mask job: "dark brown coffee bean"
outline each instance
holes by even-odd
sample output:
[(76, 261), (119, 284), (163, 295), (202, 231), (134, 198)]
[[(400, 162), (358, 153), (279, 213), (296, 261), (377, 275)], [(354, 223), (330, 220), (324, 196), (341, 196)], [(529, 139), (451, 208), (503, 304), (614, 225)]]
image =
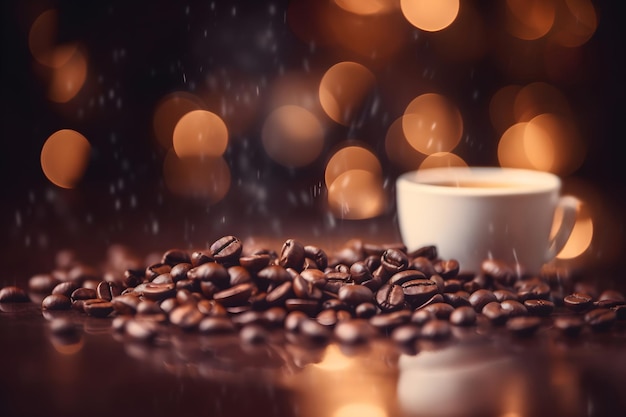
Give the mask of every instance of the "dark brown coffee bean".
[(239, 260), (241, 266), (245, 268), (252, 273), (255, 274), (262, 269), (266, 267), (270, 264), (271, 258), (269, 254), (255, 254), (251, 255), (241, 256)]
[(516, 275), (513, 269), (505, 262), (501, 260), (491, 259), (486, 259), (481, 264), (481, 273), (493, 281), (508, 287), (513, 285), (516, 279)]
[[(526, 306), (518, 301), (514, 300), (505, 300), (500, 303), (501, 308), (506, 312), (509, 318), (528, 315), (528, 310)], [(545, 300), (532, 300), (536, 302), (541, 301), (547, 301)]]
[(513, 292), (509, 290), (503, 289), (498, 289), (493, 291), (497, 301), (502, 302), (506, 300), (510, 300), (519, 301), (519, 298), (516, 293)]
[(171, 323), (186, 331), (189, 331), (197, 329), (199, 324), (205, 317), (198, 309), (196, 305), (192, 303), (187, 303), (174, 308), (169, 314), (169, 319)]
[(0, 289), (0, 303), (16, 303), (29, 302), (30, 299), (27, 293), (21, 288), (17, 286), (7, 286)]
[(437, 273), (432, 262), (429, 258), (422, 256), (412, 258), (410, 263), (409, 268), (423, 273), (427, 279), (433, 275)]
[(443, 293), (445, 292), (446, 282), (441, 276), (437, 274), (433, 274), (427, 279), (431, 281), (432, 281), (436, 284), (438, 291), (438, 292)]
[(409, 269), (401, 271), (392, 275), (387, 283), (395, 285), (401, 285), (406, 282), (413, 280), (418, 279), (426, 280), (426, 276), (421, 272), (416, 270)]
[(327, 327), (334, 327), (339, 321), (351, 319), (350, 313), (345, 310), (337, 310), (327, 309), (319, 312), (315, 318), (317, 322)]
[(293, 285), (291, 281), (287, 281), (278, 285), (267, 293), (266, 300), (267, 304), (271, 306), (283, 306), (286, 300), (294, 297)]
[(293, 332), (298, 332), (299, 330), (300, 323), (304, 320), (308, 319), (310, 317), (302, 311), (292, 311), (288, 312), (284, 322), (284, 327), (286, 331)]
[(216, 293), (213, 295), (213, 299), (221, 304), (225, 307), (240, 306), (248, 303), (249, 298), (256, 290), (256, 286), (252, 283), (243, 283), (226, 289)]
[(378, 314), (372, 317), (369, 320), (370, 325), (379, 330), (386, 333), (390, 331), (394, 328), (403, 324), (408, 323), (411, 319), (413, 313), (408, 310), (399, 310), (394, 312)]
[(446, 293), (442, 294), (444, 301), (449, 304), (456, 308), (463, 306), (472, 306), (469, 300), (470, 294), (464, 291), (458, 291), (454, 293)]
[(133, 288), (142, 283), (146, 278), (146, 271), (137, 269), (126, 269), (123, 274), (123, 278), (122, 281), (123, 285), (127, 288)]
[(38, 274), (33, 276), (29, 280), (28, 285), (29, 291), (39, 294), (50, 294), (55, 286), (61, 282), (60, 280), (55, 277), (51, 274)]
[(84, 312), (88, 315), (93, 317), (102, 318), (108, 317), (114, 310), (112, 302), (97, 298), (96, 299), (84, 300), (83, 305)]
[(128, 315), (118, 315), (112, 320), (111, 325), (112, 328), (115, 332), (122, 333), (126, 331), (126, 326), (129, 321), (132, 320), (132, 316)]
[(432, 320), (435, 320), (436, 318), (432, 312), (428, 310), (422, 309), (417, 309), (412, 313), (410, 321), (415, 324), (419, 326), (421, 326), (428, 322)]
[(474, 307), (477, 312), (481, 312), (485, 305), (489, 303), (497, 301), (496, 297), (491, 291), (484, 289), (480, 289), (475, 291), (469, 296), (469, 300), (470, 304)]
[(308, 281), (298, 273), (293, 279), (293, 292), (297, 298), (307, 299), (311, 299), (320, 300), (322, 297), (322, 293), (321, 289), (315, 286), (312, 282)]
[(140, 300), (136, 295), (130, 294), (125, 294), (113, 298), (111, 301), (113, 305), (114, 309), (118, 314), (133, 315), (136, 313)]
[(216, 317), (226, 317), (228, 314), (224, 306), (214, 300), (208, 300), (204, 299), (199, 301), (196, 306), (201, 313), (207, 316)]
[(311, 245), (305, 245), (304, 248), (305, 257), (313, 260), (318, 268), (322, 270), (326, 269), (328, 265), (328, 257), (325, 251), (317, 246)]
[(174, 283), (171, 273), (167, 272), (169, 273), (164, 273), (159, 275), (152, 280), (151, 283), (154, 284), (167, 284)]
[(345, 285), (350, 282), (351, 278), (350, 274), (347, 272), (342, 272), (334, 271), (326, 273), (326, 283), (323, 288), (326, 291), (336, 294), (338, 294), (339, 289)]
[(567, 295), (564, 299), (564, 305), (570, 309), (574, 311), (582, 311), (587, 309), (592, 306), (593, 299), (591, 296), (584, 293), (572, 293), (574, 294)]
[(71, 300), (67, 296), (60, 294), (50, 294), (43, 299), (41, 306), (42, 310), (67, 310), (71, 308), (72, 304)]
[(373, 256), (367, 256), (364, 260), (355, 262), (352, 265), (355, 263), (361, 262), (368, 268), (370, 272), (376, 270), (379, 266), (380, 268), (381, 261), (380, 256), (376, 256), (372, 255)]
[(451, 330), (450, 326), (448, 322), (443, 320), (435, 320), (437, 319), (426, 322), (421, 329), (421, 337), (432, 340), (441, 340), (449, 338), (451, 334)]
[(340, 300), (351, 306), (355, 306), (362, 303), (369, 302), (373, 301), (374, 294), (370, 289), (364, 286), (355, 284), (345, 285), (339, 288), (338, 295), (339, 300)]
[(471, 326), (475, 324), (477, 318), (476, 313), (473, 307), (469, 306), (461, 306), (454, 309), (449, 318), (450, 323), (457, 326)]
[(329, 328), (319, 323), (313, 319), (307, 318), (300, 321), (298, 328), (299, 329), (299, 333), (306, 337), (308, 340), (316, 342), (326, 342), (330, 338), (332, 333)]
[(268, 326), (276, 328), (283, 326), (287, 315), (286, 309), (282, 307), (277, 306), (275, 307), (271, 307), (264, 311), (263, 310), (264, 319)]
[(159, 301), (175, 296), (176, 291), (176, 287), (174, 283), (170, 283), (156, 284), (151, 282), (147, 283), (142, 291), (142, 296), (148, 300)]
[(404, 307), (405, 299), (404, 293), (402, 287), (397, 285), (384, 284), (375, 294), (375, 299), (376, 303), (383, 311), (388, 312), (398, 310)]
[(352, 306), (348, 305), (347, 303), (343, 301), (338, 298), (331, 298), (324, 300), (322, 303), (322, 309), (326, 310), (328, 309), (337, 311), (342, 310), (343, 310), (347, 311), (352, 309)]
[[(204, 297), (208, 299), (212, 299), (214, 295), (218, 292), (222, 290), (222, 287), (219, 287), (214, 283), (210, 281), (199, 281), (200, 292)], [(198, 282), (197, 280), (193, 280), (194, 282)]]
[(125, 329), (128, 336), (135, 340), (147, 342), (154, 340), (158, 333), (158, 324), (153, 321), (141, 319), (130, 319), (126, 324)]
[(216, 261), (210, 255), (202, 251), (193, 251), (190, 257), (190, 262), (193, 268), (194, 268), (206, 263), (213, 263)]
[(262, 311), (247, 310), (245, 311), (237, 312), (233, 314), (231, 310), (227, 310), (232, 313), (231, 319), (233, 323), (240, 327), (245, 326), (249, 324), (253, 324), (263, 326), (267, 326), (267, 319)]
[(606, 308), (600, 308), (591, 310), (585, 314), (584, 319), (587, 324), (595, 331), (601, 332), (609, 330), (616, 320), (616, 314), (613, 310)]
[(389, 248), (384, 251), (381, 256), (381, 266), (391, 275), (406, 269), (408, 268), (409, 260), (407, 254), (399, 249)]
[(209, 249), (211, 256), (217, 263), (227, 266), (236, 265), (244, 247), (240, 239), (234, 236), (224, 236), (213, 243)]
[(529, 314), (539, 316), (548, 316), (554, 311), (555, 307), (554, 303), (552, 301), (539, 299), (532, 299), (524, 301), (524, 305), (526, 308)]
[(163, 312), (167, 314), (171, 313), (175, 308), (182, 304), (182, 303), (178, 301), (177, 297), (180, 292), (179, 292), (176, 297), (166, 299), (160, 302), (158, 305)]
[(416, 342), (421, 336), (421, 330), (418, 326), (410, 324), (405, 324), (394, 329), (391, 334), (391, 339), (395, 342), (399, 344), (411, 344)]
[(232, 321), (226, 317), (221, 317), (218, 316), (214, 317), (206, 317), (202, 319), (198, 325), (198, 329), (200, 333), (208, 335), (222, 334), (233, 333), (236, 331), (236, 327)]
[(240, 284), (252, 282), (252, 277), (247, 269), (238, 265), (228, 267), (227, 271), (229, 275), (229, 285), (234, 286)]
[(432, 245), (421, 247), (409, 253), (409, 256), (412, 258), (424, 257), (429, 260), (434, 260), (438, 258), (438, 252), (436, 246)]
[(189, 270), (193, 268), (192, 263), (179, 263), (171, 268), (170, 274), (172, 281), (176, 283), (183, 280), (187, 280), (188, 278), (187, 274)]
[(98, 284), (96, 291), (97, 297), (103, 299), (107, 301), (111, 301), (115, 297), (121, 295), (121, 287), (116, 282), (102, 281)]
[(158, 276), (167, 273), (171, 273), (171, 266), (166, 264), (160, 263), (153, 264), (147, 267), (145, 271), (145, 278), (149, 281), (151, 281)]
[(172, 267), (178, 264), (183, 263), (191, 263), (191, 258), (188, 252), (184, 250), (178, 249), (170, 249), (163, 254), (161, 261), (161, 263), (169, 265)]
[(376, 276), (372, 275), (372, 278), (368, 280), (361, 282), (361, 286), (362, 285), (367, 287), (374, 292), (378, 291), (383, 284), (383, 280), (378, 276)]
[(598, 297), (597, 301), (612, 300), (617, 301), (626, 302), (626, 298), (622, 292), (616, 290), (612, 290), (608, 289), (610, 290), (604, 290)]
[(97, 294), (96, 290), (88, 288), (83, 287), (79, 287), (81, 288), (78, 288), (72, 292), (70, 297), (72, 301), (83, 300), (93, 299), (97, 298)]
[(367, 265), (363, 261), (359, 261), (352, 264), (349, 271), (353, 281), (357, 284), (360, 284), (364, 282), (372, 279), (371, 271)]
[(434, 268), (437, 274), (446, 280), (449, 279), (454, 278), (458, 275), (460, 266), (457, 260), (453, 259), (448, 260), (443, 260), (434, 264)]
[(288, 239), (283, 243), (279, 258), (277, 263), (284, 268), (292, 268), (301, 272), (305, 258), (305, 254), (304, 245), (298, 241), (293, 239)]
[(337, 324), (334, 329), (334, 334), (337, 341), (343, 344), (353, 345), (365, 343), (376, 335), (376, 331), (368, 321), (363, 319), (354, 319), (352, 320), (342, 321)]
[[(276, 286), (288, 281), (292, 281), (292, 277), (288, 271), (283, 267), (279, 265), (270, 265), (260, 270), (257, 274), (257, 281), (261, 289), (265, 290), (272, 286)], [(305, 275), (307, 276), (311, 273), (302, 275), (306, 279)], [(315, 271), (313, 270), (305, 270), (308, 271)], [(323, 274), (320, 270), (319, 272)]]
[(550, 288), (548, 284), (539, 280), (530, 279), (532, 280), (521, 282), (517, 289), (517, 294), (521, 302), (531, 299), (541, 299), (548, 300), (550, 293)]
[(355, 309), (355, 315), (357, 318), (361, 318), (366, 319), (370, 318), (377, 314), (377, 308), (375, 304), (370, 302), (368, 302), (357, 305)]
[(314, 269), (308, 269), (301, 272), (300, 274), (305, 280), (309, 282), (314, 286), (321, 289), (326, 285), (327, 280), (326, 275), (323, 271)]
[(572, 337), (578, 336), (581, 332), (584, 326), (584, 322), (582, 317), (565, 315), (554, 318), (554, 323), (555, 327), (561, 331), (564, 335)]
[(626, 320), (626, 305), (621, 305), (610, 308), (616, 313), (616, 319), (619, 320)]
[(318, 300), (306, 299), (295, 299), (287, 299), (284, 304), (285, 304), (285, 308), (289, 311), (302, 311), (310, 317), (315, 316), (319, 311), (320, 307), (320, 303)]
[(422, 305), (432, 297), (439, 292), (439, 289), (434, 281), (426, 279), (417, 279), (405, 282), (400, 286), (406, 301), (414, 307), (418, 307)]
[(506, 310), (503, 310), (499, 302), (494, 301), (485, 305), (482, 310), (482, 314), (488, 318), (492, 324), (497, 325), (501, 325), (505, 323), (508, 318), (508, 314)]
[(428, 311), (434, 315), (437, 319), (448, 320), (451, 314), (454, 310), (454, 307), (446, 303), (442, 302), (436, 302), (420, 308)]
[(445, 281), (444, 282), (444, 287), (442, 292), (454, 293), (463, 289), (463, 284), (460, 280), (456, 279), (452, 278), (454, 279), (449, 279)]
[(230, 283), (230, 277), (226, 268), (221, 264), (214, 262), (208, 262), (210, 263), (205, 263), (191, 269), (187, 273), (188, 279), (210, 282), (220, 288), (226, 288)]
[(541, 319), (537, 317), (520, 317), (511, 318), (506, 325), (507, 329), (515, 335), (521, 337), (527, 337), (531, 336), (536, 333), (539, 328), (541, 324)]

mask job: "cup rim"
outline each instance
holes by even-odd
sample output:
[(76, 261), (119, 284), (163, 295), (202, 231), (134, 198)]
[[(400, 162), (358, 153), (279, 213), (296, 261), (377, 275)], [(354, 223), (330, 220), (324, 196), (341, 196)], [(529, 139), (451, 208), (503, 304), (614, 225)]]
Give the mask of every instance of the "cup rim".
[[(403, 183), (408, 184), (415, 189), (434, 194), (476, 196), (495, 195), (517, 195), (550, 192), (561, 189), (561, 181), (558, 176), (549, 172), (529, 169), (488, 166), (479, 167), (451, 167), (418, 169), (401, 174), (397, 179), (397, 184)], [(491, 183), (510, 183), (516, 185), (512, 187), (461, 187), (443, 186), (437, 183), (454, 181), (454, 178)]]

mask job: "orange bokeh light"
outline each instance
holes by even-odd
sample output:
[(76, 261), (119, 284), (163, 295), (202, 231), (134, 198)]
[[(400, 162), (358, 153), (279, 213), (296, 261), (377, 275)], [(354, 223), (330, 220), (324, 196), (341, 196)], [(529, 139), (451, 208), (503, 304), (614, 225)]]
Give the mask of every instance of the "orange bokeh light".
[(320, 82), (319, 91), (319, 99), (323, 109), (330, 118), (336, 122), (343, 125), (349, 125), (354, 122), (361, 108), (366, 97), (375, 84), (375, 78), (371, 71), (361, 64), (354, 62), (342, 62), (334, 65), (326, 71)]
[(373, 15), (387, 13), (396, 10), (398, 7), (397, 0), (335, 0), (333, 2), (346, 11), (359, 15)]
[(402, 172), (416, 170), (425, 158), (425, 155), (419, 152), (409, 144), (402, 127), (402, 116), (393, 122), (388, 129), (385, 139), (385, 149), (388, 160), (397, 168)]
[(455, 20), (458, 14), (460, 6), (460, 0), (401, 0), (400, 3), (402, 12), (407, 20), (414, 26), (424, 31), (435, 32), (446, 28)]
[(360, 169), (351, 169), (337, 176), (328, 189), (328, 201), (331, 211), (337, 216), (344, 219), (364, 219), (374, 217), (381, 214), (384, 209), (384, 203), (386, 200), (381, 177), (371, 172)]
[(310, 164), (320, 156), (324, 146), (324, 131), (317, 117), (305, 108), (293, 105), (285, 105), (274, 110), (265, 121), (261, 134), (264, 148), (267, 154), (275, 161), (286, 167), (302, 167)]
[(194, 156), (220, 157), (225, 151), (228, 144), (228, 130), (225, 124), (220, 117), (213, 113), (205, 110), (193, 110), (182, 116), (174, 128), (173, 137), (173, 147), (176, 153), (180, 158)]
[(329, 188), (336, 178), (345, 172), (351, 170), (365, 170), (377, 177), (382, 177), (382, 167), (378, 159), (375, 154), (364, 147), (357, 144), (344, 146), (334, 153), (327, 163), (325, 171), (325, 185)]
[(48, 97), (53, 101), (59, 103), (66, 103), (76, 96), (83, 86), (87, 77), (87, 60), (83, 53), (77, 49), (71, 57), (61, 65), (52, 69), (50, 82), (48, 92)]
[(153, 117), (153, 126), (154, 132), (159, 144), (166, 150), (173, 146), (173, 137), (174, 129), (179, 120), (186, 114), (194, 110), (204, 109), (205, 107), (200, 98), (190, 93), (181, 91), (168, 94), (160, 100), (155, 109)]
[(492, 97), (490, 101), (489, 108), (490, 119), (495, 131), (501, 134), (518, 121), (516, 120), (514, 109), (515, 100), (522, 87), (517, 85), (509, 85), (499, 89)]
[(554, 0), (506, 0), (506, 10), (507, 30), (514, 36), (520, 39), (527, 40), (533, 40), (538, 39), (544, 36), (549, 32), (553, 25), (555, 20), (556, 10)]
[(571, 114), (569, 103), (563, 94), (556, 87), (544, 82), (533, 82), (523, 87), (516, 96), (514, 104), (514, 113), (516, 121), (521, 122), (526, 122), (538, 115), (545, 113), (553, 113), (568, 116)]
[(58, 11), (51, 9), (40, 14), (31, 25), (28, 38), (29, 49), (32, 55), (40, 64), (53, 68), (59, 68), (68, 62), (74, 55), (77, 49), (77, 45), (72, 43), (61, 45), (56, 45), (56, 41), (58, 28)]
[(419, 169), (439, 168), (456, 167), (468, 167), (468, 165), (462, 158), (455, 154), (448, 152), (438, 152), (430, 155), (426, 157), (420, 165)]
[(88, 165), (91, 148), (89, 141), (83, 135), (76, 131), (68, 129), (63, 129), (52, 134), (45, 142), (42, 148), (40, 158), (42, 170), (49, 181), (58, 186), (64, 188), (74, 188), (82, 177)]
[(583, 45), (592, 37), (596, 30), (598, 25), (597, 16), (593, 3), (589, 0), (562, 0), (557, 11), (557, 19), (553, 30), (550, 36), (551, 40), (562, 46), (573, 48)]
[(438, 94), (428, 93), (417, 97), (406, 107), (402, 121), (404, 133), (411, 146), (420, 152), (427, 155), (437, 152), (448, 152), (454, 149), (460, 141), (463, 131), (463, 122), (460, 113), (454, 104), (444, 96)]

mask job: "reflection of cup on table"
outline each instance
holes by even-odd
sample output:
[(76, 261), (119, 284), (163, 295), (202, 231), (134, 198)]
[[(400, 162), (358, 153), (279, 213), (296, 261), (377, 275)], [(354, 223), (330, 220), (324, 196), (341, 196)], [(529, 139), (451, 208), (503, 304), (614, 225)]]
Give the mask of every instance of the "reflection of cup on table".
[[(561, 180), (551, 173), (530, 170), (489, 167), (468, 168), (464, 167), (426, 169), (405, 173), (398, 178), (396, 184), (398, 219), (402, 238), (408, 250), (414, 250), (424, 246), (435, 245), (443, 259), (457, 259), (463, 271), (478, 272), (483, 259), (499, 259), (520, 267), (527, 273), (537, 273), (545, 263), (553, 259), (566, 243), (575, 223), (579, 200), (570, 196), (560, 196)], [(552, 237), (551, 232), (557, 210), (562, 210), (562, 221)]]

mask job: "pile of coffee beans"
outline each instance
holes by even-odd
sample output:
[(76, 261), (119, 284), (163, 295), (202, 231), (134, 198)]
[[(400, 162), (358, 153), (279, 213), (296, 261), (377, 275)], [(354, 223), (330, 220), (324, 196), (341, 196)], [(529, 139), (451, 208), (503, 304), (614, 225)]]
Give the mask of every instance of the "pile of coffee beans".
[[(14, 285), (0, 289), (0, 303), (29, 302), (35, 294), (41, 297), (41, 309), (48, 312), (72, 309), (91, 317), (110, 319), (113, 330), (134, 340), (150, 342), (173, 326), (183, 331), (209, 335), (237, 333), (245, 343), (265, 342), (274, 329), (282, 329), (312, 342), (323, 343), (333, 340), (349, 344), (363, 343), (374, 337), (388, 337), (401, 344), (413, 343), (420, 339), (443, 340), (450, 338), (454, 328), (477, 326), (479, 322), (503, 329), (519, 337), (530, 337), (542, 326), (551, 326), (569, 337), (575, 337), (585, 329), (594, 332), (608, 331), (615, 323), (626, 319), (626, 299), (622, 293), (612, 290), (599, 291), (592, 287), (572, 282), (565, 270), (547, 270), (538, 275), (520, 276), (511, 266), (497, 260), (485, 260), (477, 273), (464, 273), (455, 259), (440, 259), (436, 246), (430, 246), (409, 252), (403, 244), (375, 245), (352, 239), (342, 248), (329, 255), (323, 248), (287, 239), (279, 252), (264, 248), (245, 250), (242, 240), (235, 236), (224, 236), (208, 246), (206, 250), (189, 251), (169, 249), (157, 260), (146, 265), (120, 255), (114, 257), (117, 268), (104, 271), (78, 263), (64, 252), (57, 256), (57, 270), (31, 277), (26, 290)], [(58, 318), (50, 327), (57, 334), (73, 332), (72, 321)]]

